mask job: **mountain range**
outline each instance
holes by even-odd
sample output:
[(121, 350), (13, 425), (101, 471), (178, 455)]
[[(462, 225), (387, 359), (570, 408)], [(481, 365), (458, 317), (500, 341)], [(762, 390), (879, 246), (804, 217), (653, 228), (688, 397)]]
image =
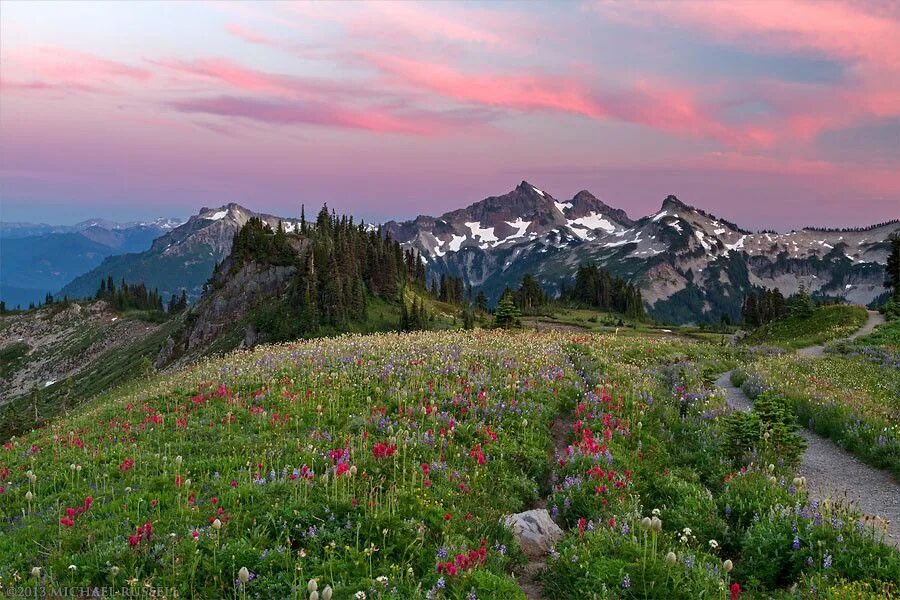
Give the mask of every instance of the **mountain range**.
[(882, 295), (888, 235), (900, 229), (900, 221), (896, 220), (865, 228), (829, 230), (810, 228), (783, 233), (767, 232), (753, 233), (668, 195), (657, 213), (634, 220), (622, 210), (611, 207), (584, 190), (562, 201), (525, 180), (512, 191), (436, 217), (421, 216), (409, 221), (384, 223), (384, 230), (405, 245), (419, 251), (431, 271), (462, 277), (466, 284), (484, 291), (489, 298), (497, 298), (504, 288), (517, 285), (525, 273), (533, 273), (548, 290), (557, 292), (570, 281), (577, 266), (590, 260), (639, 286), (651, 316), (677, 323), (718, 321), (724, 316), (737, 320), (743, 296), (754, 286), (777, 288), (789, 295), (803, 285), (815, 295), (841, 298), (852, 303), (869, 304)]
[(275, 229), (281, 220), (286, 231), (291, 232), (299, 227), (299, 219), (284, 219), (271, 215), (255, 213), (233, 202), (217, 208), (203, 208), (184, 223), (154, 240), (150, 248), (140, 252), (109, 256), (93, 269), (75, 278), (61, 289), (59, 293), (73, 298), (92, 297), (96, 292), (101, 280), (111, 275), (116, 282), (124, 279), (130, 282), (142, 282), (150, 289), (157, 288), (165, 299), (186, 289), (189, 300), (196, 301), (200, 296), (216, 265), (224, 260), (230, 253), (234, 235), (252, 217), (257, 216)]
[(10, 307), (42, 302), (47, 293), (54, 293), (75, 277), (99, 265), (107, 256), (147, 250), (155, 239), (180, 225), (183, 221), (175, 219), (161, 219), (145, 222), (116, 223), (100, 219), (91, 219), (72, 226), (60, 226), (26, 223), (0, 223), (0, 298)]
[[(568, 199), (559, 199), (525, 180), (509, 193), (493, 196), (436, 217), (423, 215), (407, 221), (382, 223), (382, 232), (419, 253), (432, 276), (446, 274), (461, 277), (464, 283), (495, 301), (506, 287), (516, 287), (526, 273), (533, 273), (549, 293), (555, 294), (571, 284), (576, 268), (591, 261), (640, 287), (649, 315), (672, 323), (717, 322), (724, 317), (737, 321), (743, 297), (755, 286), (778, 288), (787, 296), (803, 285), (815, 296), (839, 298), (858, 304), (871, 304), (884, 294), (883, 282), (889, 235), (900, 229), (900, 220), (854, 229), (828, 229), (806, 228), (783, 233), (750, 231), (685, 203), (674, 196), (667, 196), (656, 213), (634, 219), (623, 210), (612, 207), (585, 190)], [(158, 288), (165, 298), (185, 288), (191, 301), (199, 298), (216, 265), (228, 256), (235, 232), (254, 215), (275, 228), (280, 220), (287, 232), (295, 231), (300, 221), (254, 212), (233, 203), (216, 208), (204, 208), (183, 224), (166, 230), (141, 252), (110, 253), (99, 263), (60, 288), (59, 294), (74, 297), (91, 297), (104, 277), (144, 282), (149, 288)], [(99, 224), (79, 231), (83, 238)]]

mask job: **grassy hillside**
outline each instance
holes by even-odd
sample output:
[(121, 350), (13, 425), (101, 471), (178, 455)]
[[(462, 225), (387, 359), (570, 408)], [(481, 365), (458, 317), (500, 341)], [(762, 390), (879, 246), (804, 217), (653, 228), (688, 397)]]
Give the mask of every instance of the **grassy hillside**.
[(888, 349), (896, 352), (900, 352), (900, 319), (895, 319), (878, 326), (872, 333), (858, 338), (854, 341), (854, 345), (862, 347), (870, 346)]
[[(741, 445), (732, 442), (735, 427), (721, 397), (708, 388), (708, 373), (734, 367), (742, 350), (683, 340), (584, 334), (474, 331), (348, 336), (258, 348), (199, 363), (181, 372), (154, 376), (103, 394), (66, 417), (6, 444), (0, 458), (3, 486), (0, 492), (0, 580), (24, 585), (144, 587), (187, 598), (310, 598), (309, 589), (333, 590), (335, 598), (524, 599), (518, 580), (527, 561), (500, 518), (544, 503), (567, 531), (548, 560), (542, 583), (547, 598), (580, 598), (586, 590), (616, 590), (616, 598), (725, 598), (741, 592), (767, 598), (796, 583), (799, 594), (834, 593), (858, 580), (881, 591), (900, 569), (900, 553), (877, 542), (858, 516), (838, 507), (824, 507), (822, 516), (782, 510), (782, 506), (808, 506), (806, 491), (791, 486), (797, 453), (756, 429), (741, 429)], [(797, 551), (773, 552), (790, 542), (796, 527), (804, 534)], [(641, 527), (651, 513), (660, 519), (658, 527)]]
[(796, 349), (808, 346), (824, 344), (829, 341), (849, 336), (861, 327), (866, 322), (867, 314), (864, 308), (853, 306), (835, 305), (816, 308), (810, 316), (789, 316), (769, 323), (753, 331), (746, 339), (747, 343), (753, 345), (767, 345), (790, 349)]
[[(100, 393), (119, 386), (152, 370), (152, 364), (165, 340), (179, 326), (172, 320), (159, 325), (141, 325), (141, 315), (120, 316), (115, 328), (85, 324), (67, 333), (66, 337), (51, 347), (37, 348), (29, 355), (22, 355), (14, 362), (4, 362), (5, 377), (11, 377), (16, 370), (27, 367), (30, 360), (44, 366), (34, 375), (39, 376), (31, 388), (8, 398), (0, 407), (0, 439), (5, 440), (10, 437), (53, 418)], [(119, 344), (107, 344), (104, 337), (132, 332), (136, 329), (140, 332)], [(47, 380), (66, 366), (72, 368), (67, 377)], [(25, 344), (4, 347), (0, 352), (9, 353)]]

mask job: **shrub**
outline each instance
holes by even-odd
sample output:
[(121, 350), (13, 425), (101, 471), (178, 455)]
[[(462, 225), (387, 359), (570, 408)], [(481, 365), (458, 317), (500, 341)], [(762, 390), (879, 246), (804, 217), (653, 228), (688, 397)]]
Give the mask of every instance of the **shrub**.
[(782, 482), (769, 483), (769, 473), (754, 470), (741, 472), (728, 480), (724, 493), (719, 497), (719, 505), (729, 525), (740, 530), (744, 530), (767, 514), (775, 505), (792, 505), (796, 499)]
[[(593, 592), (597, 597), (629, 599), (649, 598), (692, 599), (704, 597), (719, 598), (724, 575), (719, 559), (710, 555), (703, 550), (678, 547), (672, 538), (664, 533), (660, 534), (654, 543), (650, 534), (643, 533), (636, 521), (631, 523), (626, 534), (622, 529), (602, 527), (579, 538), (574, 536), (567, 538), (548, 562), (548, 568), (543, 578), (544, 596), (550, 598), (587, 598)], [(676, 552), (676, 562), (670, 565), (665, 561), (669, 550)]]
[(873, 542), (875, 534), (867, 528), (852, 514), (840, 507), (826, 507), (813, 503), (797, 508), (777, 508), (751, 526), (746, 535), (743, 548), (743, 558), (736, 569), (736, 576), (742, 576), (768, 588), (779, 586), (798, 580), (804, 575), (820, 574), (849, 581), (895, 581), (900, 569), (900, 555), (891, 547)]
[(641, 501), (645, 511), (660, 509), (659, 516), (669, 531), (682, 531), (685, 527), (690, 528), (701, 540), (724, 539), (726, 524), (719, 514), (718, 506), (709, 490), (696, 481), (688, 481), (677, 475), (673, 474), (643, 480), (636, 489), (640, 492)]
[(762, 434), (763, 428), (759, 415), (755, 413), (734, 412), (724, 418), (726, 450), (733, 463), (740, 465), (749, 463), (752, 458)]

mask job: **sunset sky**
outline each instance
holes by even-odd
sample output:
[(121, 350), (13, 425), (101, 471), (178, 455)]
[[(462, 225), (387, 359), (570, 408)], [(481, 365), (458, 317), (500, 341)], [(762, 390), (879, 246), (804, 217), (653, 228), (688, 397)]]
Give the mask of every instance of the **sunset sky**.
[(195, 2), (2, 2), (0, 12), (0, 219), (67, 223), (95, 215), (120, 220), (196, 213), (199, 208), (234, 201), (254, 209), (287, 216), (322, 203), (372, 221), (439, 213), (508, 191), (524, 178), (561, 199), (585, 188), (634, 217), (654, 212), (667, 193), (750, 228), (865, 224), (900, 217), (900, 2), (695, 1), (675, 2), (329, 3)]

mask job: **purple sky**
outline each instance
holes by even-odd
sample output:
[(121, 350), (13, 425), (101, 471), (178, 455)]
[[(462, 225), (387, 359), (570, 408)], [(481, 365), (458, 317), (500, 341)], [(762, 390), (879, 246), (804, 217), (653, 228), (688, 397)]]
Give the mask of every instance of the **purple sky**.
[(201, 207), (233, 202), (286, 216), (323, 203), (372, 221), (439, 213), (512, 189), (523, 178), (563, 199), (584, 188), (634, 217), (654, 212), (667, 193), (750, 228), (865, 224), (900, 217), (900, 7), (894, 2), (680, 2), (487, 3), (303, 3), (3, 2), (0, 30), (0, 219), (64, 223), (95, 215), (120, 220), (195, 213)]

